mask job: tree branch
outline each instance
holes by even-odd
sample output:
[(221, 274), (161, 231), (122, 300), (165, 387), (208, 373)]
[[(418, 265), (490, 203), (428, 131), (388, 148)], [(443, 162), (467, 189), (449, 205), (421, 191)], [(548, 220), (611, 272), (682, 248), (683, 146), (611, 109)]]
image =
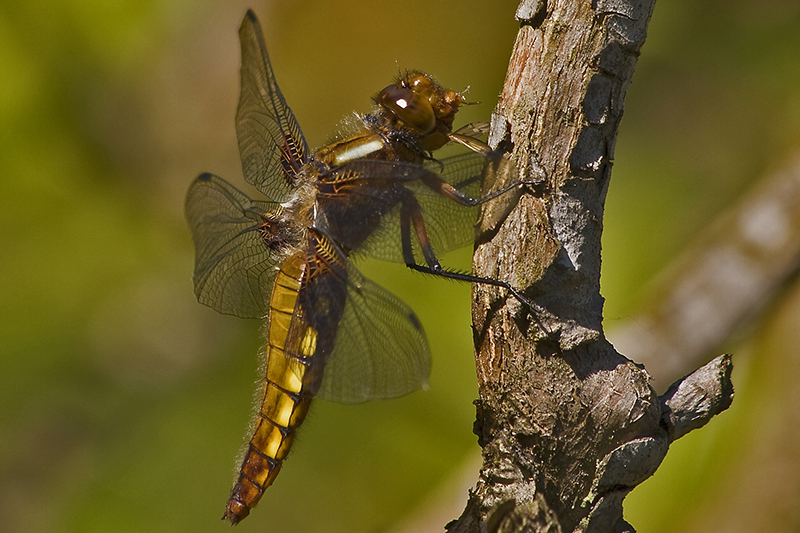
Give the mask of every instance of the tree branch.
[(650, 386), (648, 373), (615, 351), (602, 332), (602, 298), (599, 291), (602, 218), (616, 136), (626, 93), (655, 1), (554, 1), (524, 2), (516, 12), (522, 25), (515, 44), (504, 89), (494, 115), (490, 144), (510, 149), (513, 172), (498, 176), (485, 193), (519, 178), (546, 183), (544, 195), (520, 195), (492, 204), (482, 214), (474, 260), (475, 274), (506, 280), (536, 302), (537, 310), (526, 309), (495, 287), (474, 286), (473, 314), (479, 393), (475, 430), (483, 450), (483, 469), (462, 516), (448, 526), (448, 531), (633, 531), (622, 517), (622, 501), (627, 493), (657, 470), (672, 439), (700, 425), (729, 404), (732, 394), (729, 358), (720, 359), (715, 366), (687, 377), (660, 400)]

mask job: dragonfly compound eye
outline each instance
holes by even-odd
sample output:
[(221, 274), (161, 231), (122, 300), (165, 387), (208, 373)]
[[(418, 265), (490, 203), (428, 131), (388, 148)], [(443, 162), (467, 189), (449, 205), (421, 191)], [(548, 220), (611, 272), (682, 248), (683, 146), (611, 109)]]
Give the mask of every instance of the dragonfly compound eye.
[(436, 124), (436, 116), (433, 108), (428, 99), (416, 92), (395, 83), (383, 89), (378, 96), (378, 102), (401, 120), (406, 125), (420, 133), (426, 134), (432, 131)]

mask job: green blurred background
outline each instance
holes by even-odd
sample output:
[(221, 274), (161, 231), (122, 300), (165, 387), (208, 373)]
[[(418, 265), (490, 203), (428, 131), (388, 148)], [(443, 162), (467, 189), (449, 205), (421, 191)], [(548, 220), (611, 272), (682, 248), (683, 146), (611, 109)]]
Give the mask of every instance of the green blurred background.
[[(371, 96), (402, 68), (421, 68), (458, 90), (470, 85), (470, 98), (485, 103), (463, 110), (460, 123), (487, 118), (499, 92), (515, 35), (514, 1), (409, 2), (321, 1), (274, 2), (10, 0), (0, 5), (0, 470), (0, 530), (12, 532), (225, 531), (228, 525), (220, 520), (250, 413), (256, 376), (259, 323), (221, 316), (195, 302), (192, 291), (193, 246), (183, 216), (183, 197), (190, 182), (200, 171), (212, 171), (243, 187), (233, 124), (238, 88), (238, 26), (248, 6), (260, 17), (277, 77), (312, 146), (321, 145), (344, 114), (368, 110)], [(646, 300), (653, 279), (678, 251), (765, 172), (778, 166), (800, 147), (800, 3), (788, 0), (671, 1), (658, 4), (626, 104), (607, 207), (603, 279), (608, 333)], [(476, 395), (467, 287), (406, 272), (402, 266), (366, 263), (363, 271), (410, 303), (426, 325), (435, 360), (430, 390), (396, 400), (349, 407), (317, 402), (276, 484), (238, 531), (386, 532), (425, 505), (436, 505), (435, 488), (470, 464), (479, 451), (471, 429)], [(707, 426), (676, 443), (658, 473), (629, 497), (625, 514), (639, 531), (797, 531), (800, 527), (800, 442), (798, 409), (800, 289), (790, 284), (765, 316), (722, 348), (735, 351), (735, 406)], [(467, 264), (469, 250), (448, 255), (450, 264)], [(436, 531), (461, 511), (459, 505), (429, 530)], [(463, 488), (454, 501), (466, 501)]]

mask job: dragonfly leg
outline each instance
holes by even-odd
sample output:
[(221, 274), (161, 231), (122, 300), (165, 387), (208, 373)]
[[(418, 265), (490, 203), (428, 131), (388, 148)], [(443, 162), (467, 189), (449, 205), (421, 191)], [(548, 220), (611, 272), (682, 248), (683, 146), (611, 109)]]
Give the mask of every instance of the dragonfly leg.
[[(472, 183), (477, 179), (482, 179), (483, 175), (477, 175), (454, 185), (446, 181), (438, 175), (432, 172), (428, 172), (420, 177), (421, 181), (432, 190), (462, 205), (469, 207), (477, 206), (492, 200), (510, 191), (528, 186), (539, 190), (545, 182), (541, 180), (518, 180), (487, 195), (480, 198), (474, 198), (461, 191), (462, 188)], [(493, 152), (487, 156), (490, 162), (490, 166), (496, 166), (501, 162), (502, 156), (498, 156), (499, 152)]]
[[(496, 286), (506, 289), (516, 299), (531, 310), (542, 311), (541, 306), (537, 305), (506, 281), (482, 277), (453, 270), (443, 267), (436, 257), (428, 237), (420, 206), (413, 194), (409, 192), (403, 199), (401, 203), (401, 235), (404, 260), (407, 267), (416, 271), (455, 280), (473, 283), (479, 283)], [(416, 262), (413, 252), (411, 237), (411, 230), (412, 226), (427, 265), (421, 265)]]
[(432, 267), (421, 265), (415, 263), (406, 265), (413, 270), (455, 280), (473, 283), (478, 283), (496, 286), (508, 290), (511, 295), (522, 304), (532, 310), (538, 311), (542, 311), (543, 308), (524, 296), (520, 291), (507, 282), (491, 278), (487, 278), (464, 273), (450, 270), (443, 267), (438, 263)]

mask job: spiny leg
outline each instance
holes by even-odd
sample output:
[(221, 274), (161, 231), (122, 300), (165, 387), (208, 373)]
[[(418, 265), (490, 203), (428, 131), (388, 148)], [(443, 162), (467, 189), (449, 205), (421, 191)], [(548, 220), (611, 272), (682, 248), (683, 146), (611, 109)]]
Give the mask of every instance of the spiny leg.
[[(408, 191), (401, 201), (401, 234), (403, 255), (406, 266), (413, 270), (454, 280), (491, 285), (506, 289), (521, 303), (532, 310), (540, 312), (544, 309), (527, 298), (518, 290), (506, 281), (490, 278), (486, 278), (448, 269), (442, 266), (436, 257), (429, 239), (419, 203), (412, 193)], [(412, 225), (427, 266), (418, 264), (414, 258), (411, 237), (411, 229)]]
[[(513, 190), (528, 186), (538, 190), (545, 184), (544, 180), (518, 180), (480, 198), (474, 198), (460, 190), (485, 176), (478, 174), (454, 185), (446, 181), (438, 175), (432, 172), (427, 172), (419, 177), (423, 183), (432, 190), (464, 206), (473, 207), (483, 204)], [(496, 167), (500, 164), (504, 156), (499, 152), (492, 152), (486, 155), (490, 165)]]

